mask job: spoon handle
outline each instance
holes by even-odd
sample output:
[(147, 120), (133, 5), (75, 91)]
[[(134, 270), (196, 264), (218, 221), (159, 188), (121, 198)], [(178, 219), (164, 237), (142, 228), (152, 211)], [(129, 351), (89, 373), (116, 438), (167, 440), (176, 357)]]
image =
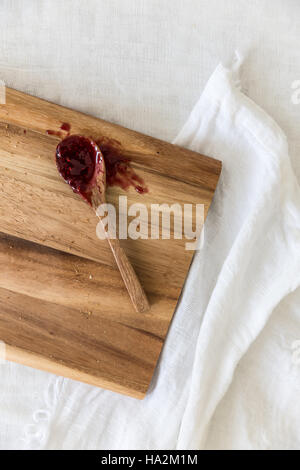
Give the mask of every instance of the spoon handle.
[(131, 264), (124, 251), (120, 244), (119, 240), (110, 238), (107, 236), (108, 241), (113, 254), (120, 272), (123, 280), (136, 311), (140, 313), (147, 312), (150, 308), (146, 295)]
[[(149, 311), (150, 307), (145, 293), (131, 264), (120, 244), (119, 240), (117, 238), (110, 236), (109, 231), (107, 231), (102, 217), (98, 214), (98, 207), (104, 202), (105, 186), (102, 180), (93, 190), (91, 196), (91, 204), (102, 223), (103, 229), (104, 230), (111, 249), (123, 280), (129, 295), (136, 311), (142, 313)], [(103, 185), (99, 192), (99, 184)]]

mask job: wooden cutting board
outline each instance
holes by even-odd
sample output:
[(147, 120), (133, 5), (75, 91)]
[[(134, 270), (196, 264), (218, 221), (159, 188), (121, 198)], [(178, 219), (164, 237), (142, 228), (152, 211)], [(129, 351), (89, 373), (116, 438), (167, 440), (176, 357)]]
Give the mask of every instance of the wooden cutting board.
[(0, 253), (1, 266), (0, 281), (0, 340), (6, 342), (6, 359), (143, 399), (149, 385), (194, 253), (185, 249), (186, 240), (140, 240), (122, 240), (122, 244), (137, 273), (151, 304), (151, 311), (146, 314), (139, 314), (134, 311), (107, 242), (98, 239), (95, 231), (97, 220), (92, 210), (63, 181), (57, 171), (54, 156), (59, 137), (46, 134), (48, 129), (58, 130), (63, 122), (71, 123), (71, 132), (92, 137), (97, 140), (103, 136), (120, 141), (125, 156), (130, 158), (137, 174), (143, 178), (149, 189), (148, 193), (142, 195), (131, 189), (126, 192), (117, 187), (108, 188), (106, 201), (117, 204), (118, 195), (128, 195), (128, 205), (136, 202), (145, 204), (204, 203), (206, 215), (218, 181), (222, 163), (218, 161), (156, 139), (7, 88), (6, 104), (0, 105)]

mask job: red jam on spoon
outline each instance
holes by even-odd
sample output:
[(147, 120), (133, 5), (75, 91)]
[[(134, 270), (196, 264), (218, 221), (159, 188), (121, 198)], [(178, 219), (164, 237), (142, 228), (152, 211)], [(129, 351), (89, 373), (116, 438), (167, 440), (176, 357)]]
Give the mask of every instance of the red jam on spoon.
[[(119, 186), (125, 191), (131, 186), (140, 194), (147, 193), (148, 189), (141, 177), (136, 174), (129, 161), (123, 154), (121, 145), (118, 141), (104, 137), (101, 138), (95, 142), (90, 138), (77, 135), (67, 135), (58, 145), (56, 151), (56, 160), (58, 169), (61, 175), (68, 184), (72, 187), (73, 191), (80, 194), (87, 202), (91, 203), (90, 198), (91, 189), (96, 185), (96, 179), (101, 170), (103, 176), (102, 181), (110, 186)], [(67, 123), (63, 123), (61, 128), (69, 132), (71, 126)], [(50, 132), (54, 134), (55, 130)]]
[(90, 194), (92, 189), (96, 183), (96, 178), (101, 171), (105, 182), (105, 172), (102, 154), (97, 144), (90, 139), (79, 135), (72, 135), (62, 140), (58, 145), (56, 149), (56, 161), (58, 170), (63, 178), (72, 188), (74, 192), (80, 194), (86, 201), (90, 203)]

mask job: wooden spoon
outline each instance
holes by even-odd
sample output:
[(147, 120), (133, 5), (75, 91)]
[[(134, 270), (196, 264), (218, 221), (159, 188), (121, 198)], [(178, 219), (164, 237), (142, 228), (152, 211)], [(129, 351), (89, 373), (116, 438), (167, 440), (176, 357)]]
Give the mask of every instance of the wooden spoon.
[[(98, 217), (102, 220), (97, 211), (98, 207), (105, 202), (106, 175), (104, 158), (97, 144), (92, 139), (77, 135), (70, 135), (61, 141), (58, 145), (56, 151), (56, 161), (59, 172), (65, 181), (72, 187), (73, 191), (77, 193), (95, 210)], [(118, 238), (113, 238), (103, 225), (106, 236), (126, 287), (132, 302), (137, 312), (147, 312), (150, 308), (147, 298), (132, 266), (120, 244)]]

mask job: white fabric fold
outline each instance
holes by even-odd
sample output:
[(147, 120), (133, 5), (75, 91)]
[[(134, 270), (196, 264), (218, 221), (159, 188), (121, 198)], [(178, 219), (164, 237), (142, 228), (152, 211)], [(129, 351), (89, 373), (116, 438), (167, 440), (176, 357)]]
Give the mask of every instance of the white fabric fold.
[[(197, 448), (205, 446), (205, 441), (210, 422), (218, 404), (226, 392), (232, 380), (236, 366), (265, 326), (274, 309), (286, 295), (296, 289), (300, 282), (300, 193), (298, 184), (291, 168), (286, 138), (273, 120), (235, 87), (236, 78), (233, 71), (219, 66), (211, 78), (202, 96), (175, 143), (190, 145), (192, 149), (221, 158), (223, 162), (223, 171), (213, 207), (206, 224), (205, 237), (207, 242), (199, 257), (196, 276), (199, 284), (198, 297), (206, 297), (208, 303), (198, 336), (189, 395), (182, 422), (177, 447), (182, 448)], [(201, 284), (211, 279), (213, 291), (209, 293)], [(272, 375), (275, 371), (266, 369), (265, 375)], [(218, 266), (212, 261), (218, 256)]]

